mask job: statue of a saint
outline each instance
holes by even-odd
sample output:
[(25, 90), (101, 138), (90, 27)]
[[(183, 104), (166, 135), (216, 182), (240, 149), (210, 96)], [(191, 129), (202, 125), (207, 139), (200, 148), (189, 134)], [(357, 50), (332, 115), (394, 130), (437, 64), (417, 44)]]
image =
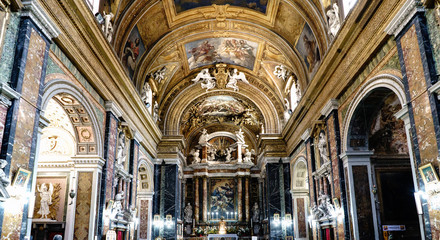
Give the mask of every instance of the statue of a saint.
[(340, 28), (341, 23), (340, 25), (339, 12), (339, 8), (337, 4), (338, 3), (334, 3), (332, 9), (328, 10), (327, 12), (329, 27), (329, 32), (332, 37), (335, 37)]
[(249, 149), (246, 148), (245, 151), (244, 155), (245, 157), (243, 159), (244, 162), (252, 162), (252, 154), (254, 154), (254, 150), (252, 149), (250, 152)]
[(52, 196), (54, 188), (53, 187), (52, 183), (49, 183), (49, 189), (44, 182), (41, 186), (37, 186), (37, 190), (40, 194), (40, 208), (38, 212), (41, 216), (41, 219), (47, 219), (47, 215), (50, 214), (49, 204), (50, 206), (52, 203)]
[(190, 223), (192, 223), (192, 216), (193, 212), (192, 207), (190, 203), (188, 203), (184, 210), (184, 218), (185, 222)]
[(254, 223), (259, 222), (260, 218), (260, 211), (258, 205), (258, 204), (256, 201), (252, 209), (252, 220)]
[(198, 142), (200, 145), (204, 145), (208, 143), (209, 135), (206, 129), (203, 129), (202, 131), (202, 135), (200, 137)]
[(114, 210), (117, 214), (118, 213), (122, 212), (123, 207), (122, 206), (122, 202), (125, 198), (124, 193), (124, 191), (120, 191), (122, 192), (117, 193), (115, 197), (115, 201), (113, 207), (113, 212)]
[(103, 20), (104, 18), (104, 22), (102, 28), (102, 29), (106, 38), (107, 38), (108, 42), (112, 42), (113, 28), (111, 21), (111, 20), (114, 16), (115, 15), (111, 12), (107, 14), (104, 11), (103, 14), (104, 12)]
[(245, 144), (244, 135), (244, 133), (240, 127), (239, 131), (234, 132), (236, 133), (237, 140), (237, 143)]
[(125, 135), (124, 131), (120, 131), (118, 139), (117, 153), (116, 160), (117, 160), (117, 164), (122, 165), (125, 163), (127, 153), (126, 152), (126, 142)]
[(200, 163), (200, 159), (201, 160), (199, 156), (199, 149), (195, 150), (194, 149), (191, 151), (192, 157), (193, 155), (193, 160), (192, 164)]
[(318, 145), (318, 149), (323, 163), (325, 163), (329, 161), (327, 150), (327, 146), (326, 139), (324, 132), (321, 132), (319, 135)]

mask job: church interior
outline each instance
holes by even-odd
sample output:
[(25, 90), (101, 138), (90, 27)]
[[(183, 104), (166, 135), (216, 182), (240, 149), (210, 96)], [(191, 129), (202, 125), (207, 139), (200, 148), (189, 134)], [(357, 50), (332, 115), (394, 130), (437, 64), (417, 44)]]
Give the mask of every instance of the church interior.
[(54, 240), (132, 240), (209, 239), (336, 240), (440, 239), (440, 81), (440, 0), (69, 0), (0, 0), (0, 239)]

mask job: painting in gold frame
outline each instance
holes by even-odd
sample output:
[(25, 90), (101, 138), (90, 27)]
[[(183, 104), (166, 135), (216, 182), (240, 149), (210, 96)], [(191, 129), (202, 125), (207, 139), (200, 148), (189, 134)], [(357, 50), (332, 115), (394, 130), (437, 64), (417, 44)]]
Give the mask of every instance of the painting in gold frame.
[(420, 173), (425, 184), (428, 184), (435, 183), (439, 182), (439, 178), (435, 170), (435, 169), (431, 163), (430, 163), (419, 167), (419, 169)]
[(29, 180), (31, 175), (31, 171), (21, 168), (20, 167), (15, 175), (12, 185), (12, 186), (17, 187), (26, 187), (27, 184)]

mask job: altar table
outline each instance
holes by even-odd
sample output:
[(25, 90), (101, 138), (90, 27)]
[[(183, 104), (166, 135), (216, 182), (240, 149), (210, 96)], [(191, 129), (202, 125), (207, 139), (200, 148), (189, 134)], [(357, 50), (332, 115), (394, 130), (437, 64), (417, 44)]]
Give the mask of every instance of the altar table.
[(238, 240), (238, 238), (237, 234), (209, 234), (208, 236), (208, 240), (212, 240), (210, 239), (217, 240), (231, 240), (233, 239)]

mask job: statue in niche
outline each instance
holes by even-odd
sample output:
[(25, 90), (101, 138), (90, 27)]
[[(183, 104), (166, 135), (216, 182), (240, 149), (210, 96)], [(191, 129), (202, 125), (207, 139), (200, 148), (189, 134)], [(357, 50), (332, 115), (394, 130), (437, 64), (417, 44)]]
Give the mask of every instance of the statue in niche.
[(7, 162), (5, 159), (0, 159), (0, 183), (5, 189), (10, 183), (10, 181), (3, 169), (5, 168), (8, 163)]
[(246, 78), (245, 74), (242, 72), (238, 72), (238, 70), (234, 68), (232, 74), (229, 75), (229, 80), (227, 84), (226, 83), (226, 87), (232, 88), (234, 91), (238, 91), (239, 89), (237, 85), (237, 82), (240, 80), (244, 82), (245, 83), (249, 84), (249, 83)]
[(252, 210), (252, 221), (255, 223), (259, 222), (260, 218), (260, 211), (258, 205), (258, 204), (259, 203), (255, 202), (253, 207)]
[(117, 150), (117, 154), (116, 158), (118, 166), (119, 165), (123, 165), (125, 162), (127, 153), (126, 148), (126, 139), (124, 131), (120, 131), (119, 133)]
[(147, 108), (151, 107), (150, 106), (149, 99), (149, 94), (151, 90), (151, 88), (148, 82), (145, 82), (142, 89), (141, 95), (141, 99), (143, 103), (144, 103)]
[(206, 129), (203, 129), (202, 132), (202, 134), (199, 139), (198, 143), (201, 145), (206, 145), (208, 143), (209, 135)]
[(193, 160), (192, 164), (200, 163), (200, 159), (201, 160), (199, 156), (199, 149), (195, 150), (194, 149), (189, 153), (193, 156)]
[(49, 183), (49, 188), (47, 187), (45, 183), (44, 182), (41, 186), (37, 186), (37, 190), (40, 194), (40, 208), (38, 212), (41, 216), (41, 219), (47, 219), (47, 215), (51, 214), (50, 213), (49, 205), (53, 204), (52, 203), (52, 196), (54, 189), (52, 183)]
[(184, 210), (184, 218), (185, 222), (190, 223), (192, 223), (192, 216), (193, 212), (192, 207), (190, 203), (188, 203)]
[(153, 78), (156, 82), (160, 83), (165, 78), (165, 74), (167, 70), (166, 66), (163, 66), (162, 68), (158, 70), (153, 73)]
[(329, 161), (327, 149), (327, 141), (324, 132), (322, 132), (319, 134), (318, 147), (319, 153), (322, 161), (324, 162), (322, 163), (327, 163)]
[(107, 38), (108, 42), (112, 42), (113, 28), (111, 21), (112, 18), (113, 20), (114, 14), (110, 12), (111, 13), (106, 14), (104, 10), (103, 14), (105, 15), (103, 16), (104, 22), (102, 27), (102, 31), (103, 31), (106, 38)]
[(237, 143), (244, 144), (245, 144), (244, 135), (244, 133), (240, 127), (239, 131), (237, 131), (235, 132), (237, 139)]
[(287, 122), (290, 118), (292, 111), (290, 108), (290, 103), (288, 99), (286, 98), (284, 98), (284, 105), (285, 109), (284, 114), (285, 121)]
[(290, 73), (284, 65), (278, 65), (277, 67), (276, 65), (274, 72), (273, 72), (276, 77), (285, 81), (287, 80), (288, 76)]
[(124, 191), (120, 191), (122, 192), (117, 193), (115, 197), (115, 200), (112, 211), (116, 212), (117, 214), (122, 212), (123, 209), (122, 202), (125, 198), (124, 193)]
[(244, 155), (245, 157), (243, 159), (244, 162), (252, 162), (252, 155), (255, 154), (255, 151), (252, 149), (250, 152), (249, 149), (246, 148), (245, 151)]
[(261, 129), (260, 134), (264, 134), (265, 132), (264, 124), (262, 122), (261, 125)]
[(156, 124), (157, 121), (160, 121), (159, 114), (159, 105), (157, 101), (155, 101), (153, 108), (153, 120)]
[(205, 81), (201, 83), (201, 85), (202, 89), (206, 89), (206, 91), (207, 91), (214, 88), (216, 85), (215, 81), (215, 77), (212, 77), (210, 73), (208, 68), (204, 68), (206, 69), (202, 69), (200, 73), (197, 74), (197, 75), (192, 81), (196, 84), (201, 81)]
[(338, 3), (334, 3), (332, 9), (328, 10), (327, 12), (329, 27), (329, 34), (334, 38), (339, 30), (341, 25), (340, 23), (339, 12), (339, 8), (337, 4)]

